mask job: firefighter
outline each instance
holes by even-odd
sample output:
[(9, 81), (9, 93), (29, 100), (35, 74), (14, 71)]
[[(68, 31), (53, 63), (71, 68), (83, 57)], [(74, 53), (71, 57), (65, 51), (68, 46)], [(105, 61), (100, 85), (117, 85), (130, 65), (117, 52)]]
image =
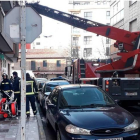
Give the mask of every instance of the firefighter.
[(15, 72), (13, 72), (14, 81), (13, 82), (13, 86), (14, 94), (15, 94), (14, 98), (17, 102), (18, 114), (20, 117), (21, 109), (21, 97), (20, 84), (20, 77), (19, 79), (18, 74), (15, 70)]
[(1, 83), (1, 90), (3, 98), (7, 98), (8, 102), (10, 100), (8, 96), (3, 92), (5, 91), (6, 93), (7, 91), (10, 97), (13, 91), (13, 86), (11, 82), (8, 78), (8, 75), (5, 73), (3, 73), (2, 78), (3, 76), (3, 81)]
[(34, 88), (37, 92), (38, 90), (37, 89), (36, 82), (32, 79), (31, 78), (29, 73), (26, 73), (26, 114), (28, 119), (30, 117), (30, 113), (29, 109), (30, 111), (29, 102), (30, 102), (34, 115), (36, 115), (37, 112), (35, 104), (35, 101)]

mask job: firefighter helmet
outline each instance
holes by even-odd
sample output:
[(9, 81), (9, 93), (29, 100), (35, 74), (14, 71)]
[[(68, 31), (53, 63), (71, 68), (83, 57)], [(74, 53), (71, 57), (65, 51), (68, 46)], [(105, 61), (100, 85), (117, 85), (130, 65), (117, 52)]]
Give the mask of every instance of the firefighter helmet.
[(8, 76), (6, 73), (5, 73), (2, 74), (3, 79), (5, 75), (7, 80)]

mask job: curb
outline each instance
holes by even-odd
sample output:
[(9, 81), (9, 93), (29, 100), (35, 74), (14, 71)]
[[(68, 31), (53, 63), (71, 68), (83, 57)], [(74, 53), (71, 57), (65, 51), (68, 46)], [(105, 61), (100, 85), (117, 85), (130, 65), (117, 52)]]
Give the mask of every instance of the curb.
[(38, 112), (36, 116), (37, 118), (38, 127), (39, 135), (39, 139), (42, 140), (48, 140), (46, 138), (45, 131), (44, 131), (42, 122), (41, 117), (39, 113), (39, 110), (37, 104), (36, 106), (37, 112)]

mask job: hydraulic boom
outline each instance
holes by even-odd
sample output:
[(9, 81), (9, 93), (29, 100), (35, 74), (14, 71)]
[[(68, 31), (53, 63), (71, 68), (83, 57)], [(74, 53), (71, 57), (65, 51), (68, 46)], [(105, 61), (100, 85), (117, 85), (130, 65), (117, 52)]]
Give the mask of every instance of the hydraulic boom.
[(96, 72), (102, 73), (106, 72), (121, 71), (121, 72), (128, 71), (132, 73), (139, 73), (140, 67), (140, 57), (139, 52), (140, 54), (140, 49), (139, 47), (140, 43), (139, 38), (140, 32), (132, 32), (121, 29), (106, 25), (96, 22), (86, 19), (70, 14), (57, 10), (50, 8), (46, 6), (39, 5), (38, 3), (29, 3), (31, 4), (27, 4), (27, 6), (30, 6), (38, 12), (38, 13), (51, 18), (57, 20), (75, 27), (80, 28), (87, 31), (94, 33), (98, 35), (102, 35), (103, 36), (117, 41), (116, 42), (114, 45), (114, 47), (116, 47), (122, 51), (117, 55), (121, 56), (121, 59), (117, 61), (111, 63), (107, 65), (105, 65), (99, 68), (97, 68)]

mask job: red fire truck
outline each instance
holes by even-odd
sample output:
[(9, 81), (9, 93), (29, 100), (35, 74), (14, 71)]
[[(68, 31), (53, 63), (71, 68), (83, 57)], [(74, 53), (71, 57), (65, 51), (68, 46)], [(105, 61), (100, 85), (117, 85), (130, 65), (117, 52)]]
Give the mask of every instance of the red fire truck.
[[(97, 83), (96, 84), (100, 86), (110, 94), (114, 99), (119, 100), (126, 101), (130, 103), (139, 103), (140, 99), (140, 78), (125, 78), (127, 73), (130, 76), (134, 74), (140, 74), (140, 31), (138, 32), (132, 32), (106, 25), (86, 19), (66, 13), (55, 9), (50, 8), (46, 6), (39, 5), (38, 3), (33, 3), (29, 4), (26, 4), (33, 8), (39, 13), (43, 15), (62, 22), (93, 33), (115, 40), (114, 47), (119, 48), (120, 52), (116, 54), (119, 55), (120, 59), (107, 64), (100, 62), (97, 64), (101, 67), (97, 66), (91, 62), (89, 62), (82, 60), (75, 60), (73, 63), (72, 68), (70, 68), (73, 79), (73, 83), (77, 83), (81, 82), (85, 83), (89, 82), (93, 84)], [(113, 74), (116, 70), (119, 74), (120, 78), (111, 78)], [(96, 78), (95, 80), (87, 79), (81, 79), (84, 78)]]

